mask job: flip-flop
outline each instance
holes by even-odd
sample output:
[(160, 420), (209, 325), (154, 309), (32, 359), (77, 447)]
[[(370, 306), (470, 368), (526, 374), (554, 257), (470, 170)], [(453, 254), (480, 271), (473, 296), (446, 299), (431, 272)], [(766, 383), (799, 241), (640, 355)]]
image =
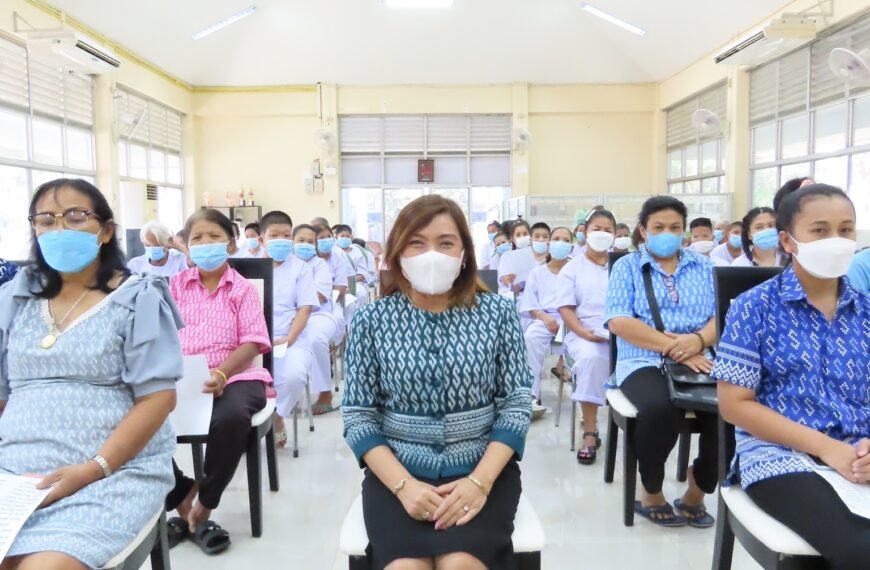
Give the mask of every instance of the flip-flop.
[[(675, 513), (673, 507), (667, 503), (665, 505), (648, 507), (644, 507), (641, 501), (635, 501), (634, 509), (635, 513), (645, 518), (656, 525), (668, 528), (680, 527), (688, 525), (688, 520), (684, 517)], [(670, 515), (670, 517), (660, 518), (652, 515)]]
[(320, 403), (316, 403), (312, 405), (312, 415), (324, 415), (332, 412), (338, 410), (341, 406), (333, 406), (332, 404)]
[(182, 542), (188, 537), (189, 531), (189, 523), (185, 520), (179, 517), (173, 517), (167, 520), (167, 532), (168, 546), (171, 550), (173, 548)]
[(703, 504), (693, 506), (689, 506), (682, 504), (681, 499), (674, 500), (674, 508), (681, 513), (688, 520), (688, 525), (697, 528), (711, 528), (715, 523), (715, 519), (708, 512), (706, 508)]
[(191, 541), (198, 545), (205, 554), (212, 555), (218, 554), (226, 550), (231, 544), (229, 533), (213, 521), (209, 520), (199, 525), (194, 533), (190, 535)]

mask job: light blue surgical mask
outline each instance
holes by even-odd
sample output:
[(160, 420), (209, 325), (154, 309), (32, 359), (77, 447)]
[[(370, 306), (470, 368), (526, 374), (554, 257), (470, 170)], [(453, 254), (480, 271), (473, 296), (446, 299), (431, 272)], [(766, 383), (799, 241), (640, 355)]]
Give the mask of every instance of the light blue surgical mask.
[(77, 273), (92, 263), (96, 258), (99, 252), (98, 234), (82, 231), (66, 229), (59, 231), (52, 231), (44, 233), (37, 238), (40, 250), (47, 264), (56, 271), (63, 273)]
[(347, 249), (351, 247), (352, 243), (352, 238), (346, 237), (340, 237), (338, 238), (337, 239), (337, 245), (342, 249)]
[(729, 235), (728, 242), (731, 247), (737, 249), (742, 249), (742, 237), (739, 235)]
[(549, 249), (551, 257), (556, 260), (562, 260), (567, 258), (570, 254), (573, 248), (573, 244), (563, 241), (552, 241), (549, 245)]
[(255, 237), (251, 238), (246, 238), (246, 240), (247, 248), (251, 250), (257, 249), (259, 246), (259, 238)]
[(489, 233), (488, 236), (490, 242), (493, 242), (495, 238), (498, 234), (499, 233), (495, 232), (493, 233)]
[(148, 259), (156, 262), (161, 261), (166, 255), (166, 251), (163, 247), (159, 246), (145, 246), (145, 253)]
[(294, 252), (296, 256), (304, 261), (307, 261), (313, 258), (316, 254), (316, 249), (315, 245), (307, 243), (299, 243), (294, 245)]
[(575, 233), (576, 240), (577, 239), (581, 244), (585, 242), (585, 232), (579, 231)]
[(533, 241), (531, 245), (534, 253), (541, 255), (547, 253), (548, 249), (548, 242)]
[(752, 241), (755, 246), (763, 250), (768, 250), (776, 248), (779, 244), (779, 239), (777, 230), (774, 228), (769, 228), (757, 232), (752, 236)]
[(495, 248), (496, 253), (502, 255), (512, 250), (511, 243), (509, 242), (505, 242)]
[(335, 239), (331, 238), (325, 238), (323, 239), (317, 240), (317, 248), (320, 253), (329, 254), (332, 250), (335, 244)]
[(197, 267), (206, 271), (214, 271), (228, 260), (227, 243), (209, 243), (190, 246), (190, 258)]
[(682, 234), (675, 234), (668, 232), (664, 232), (659, 234), (647, 234), (647, 241), (646, 246), (650, 253), (659, 258), (667, 258), (671, 257), (677, 253), (681, 247), (683, 238)]
[(292, 240), (279, 238), (277, 239), (271, 239), (266, 242), (266, 249), (269, 257), (278, 262), (283, 262), (292, 254), (294, 249)]
[(722, 230), (714, 230), (714, 241), (718, 243), (721, 242), (724, 236), (724, 231)]

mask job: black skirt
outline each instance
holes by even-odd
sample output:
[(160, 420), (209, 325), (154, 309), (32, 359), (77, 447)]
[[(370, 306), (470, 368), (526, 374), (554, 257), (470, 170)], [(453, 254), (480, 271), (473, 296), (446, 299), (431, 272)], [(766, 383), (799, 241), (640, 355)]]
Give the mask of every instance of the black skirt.
[[(467, 553), (479, 559), (489, 570), (511, 570), (513, 549), (511, 538), (514, 528), (514, 519), (521, 493), (520, 469), (516, 461), (511, 459), (494, 484), (483, 510), (469, 523), (461, 527), (456, 526), (442, 531), (436, 531), (432, 522), (418, 521), (409, 516), (399, 500), (368, 468), (362, 485), (362, 495), (365, 523), (370, 544), (367, 550), (367, 554), (374, 570), (382, 570), (385, 566), (398, 559), (429, 559), (446, 554), (460, 552)], [(419, 479), (436, 487), (463, 478), (459, 476), (436, 480)]]

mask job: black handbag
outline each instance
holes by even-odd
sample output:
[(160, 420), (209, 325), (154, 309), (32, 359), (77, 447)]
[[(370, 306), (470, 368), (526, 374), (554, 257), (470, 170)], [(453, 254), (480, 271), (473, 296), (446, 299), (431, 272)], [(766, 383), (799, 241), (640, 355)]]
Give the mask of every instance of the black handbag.
[[(716, 381), (708, 375), (695, 372), (686, 366), (667, 359), (663, 357), (661, 370), (668, 383), (670, 398), (671, 402), (678, 408), (695, 411), (701, 411), (718, 413), (718, 400), (716, 388)], [(642, 268), (643, 278), (649, 305), (656, 328), (659, 332), (666, 332), (661, 316), (652, 283), (650, 264), (645, 264)]]

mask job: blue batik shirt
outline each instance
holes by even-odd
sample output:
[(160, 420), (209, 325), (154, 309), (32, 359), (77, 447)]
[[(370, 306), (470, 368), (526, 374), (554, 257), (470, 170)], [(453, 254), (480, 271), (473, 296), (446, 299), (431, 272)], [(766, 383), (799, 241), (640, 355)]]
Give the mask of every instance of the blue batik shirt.
[[(689, 250), (681, 250), (678, 265), (673, 275), (680, 302), (675, 302), (668, 295), (665, 279), (668, 275), (642, 245), (640, 251), (624, 256), (614, 264), (609, 281), (605, 321), (620, 317), (637, 318), (650, 327), (655, 328), (643, 280), (642, 267), (647, 264), (651, 265), (652, 283), (664, 326), (666, 331), (681, 334), (694, 333), (703, 328), (715, 314), (715, 299), (713, 283), (712, 263), (709, 258)], [(638, 347), (618, 337), (617, 343), (618, 357), (615, 372), (611, 380), (610, 387), (620, 386), (629, 375), (642, 368), (661, 365), (662, 355), (654, 351)]]
[[(783, 273), (739, 296), (731, 306), (717, 352), (713, 378), (756, 391), (756, 401), (793, 421), (825, 434), (832, 438), (853, 444), (870, 435), (870, 296), (851, 287), (847, 279), (841, 280), (841, 292), (834, 318), (830, 323), (821, 312), (810, 304), (793, 268), (788, 266)], [(811, 471), (794, 450), (761, 440), (738, 428), (736, 432), (736, 459), (743, 489), (761, 480), (781, 475)]]

